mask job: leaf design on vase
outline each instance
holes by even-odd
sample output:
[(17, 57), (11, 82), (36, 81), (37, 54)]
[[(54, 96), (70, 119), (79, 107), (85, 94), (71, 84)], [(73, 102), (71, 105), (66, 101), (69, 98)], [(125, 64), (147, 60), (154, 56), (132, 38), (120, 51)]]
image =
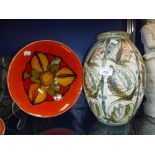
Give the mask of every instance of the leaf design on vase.
[(122, 40), (122, 46), (121, 50), (122, 50), (120, 58), (118, 61), (121, 63), (128, 63), (130, 61), (133, 51), (132, 47), (131, 46), (126, 40)]
[(119, 41), (118, 45), (117, 49), (118, 47), (118, 51), (116, 55), (116, 63), (119, 63), (122, 55), (122, 43), (123, 42)]
[(96, 105), (95, 103), (96, 114), (98, 119), (101, 115), (100, 108), (97, 103)]
[(126, 105), (125, 112), (125, 116), (129, 115), (131, 109), (130, 105)]
[(112, 76), (109, 76), (107, 80), (109, 90), (115, 95), (128, 100), (132, 98), (136, 89), (136, 79), (133, 73), (127, 69), (123, 67), (120, 67), (116, 66), (118, 67), (113, 67), (113, 72)]
[[(143, 96), (145, 84), (145, 70), (143, 66), (143, 62), (141, 58), (139, 58), (139, 53), (135, 46), (129, 40), (126, 36), (124, 37), (120, 37), (113, 35), (108, 37), (103, 35), (103, 40), (98, 40), (91, 50), (88, 56), (84, 65), (84, 90), (89, 104), (91, 109), (97, 118), (99, 118), (101, 122), (106, 123), (104, 124), (118, 125), (126, 123), (133, 116), (137, 110), (139, 106)], [(91, 103), (89, 102), (91, 99)]]
[(125, 114), (125, 110), (121, 104), (120, 103), (118, 108), (114, 107), (114, 108), (111, 114), (111, 119), (113, 122), (117, 122), (117, 121), (122, 119), (123, 118)]
[(124, 101), (122, 100), (118, 101), (114, 104), (115, 105), (111, 107), (112, 109), (110, 116), (110, 120), (113, 122), (122, 122), (126, 119), (130, 119), (128, 118), (131, 117), (133, 112), (133, 105), (130, 103), (125, 104), (127, 105), (123, 105)]
[(99, 80), (100, 82), (99, 78), (100, 78), (98, 74), (92, 69), (88, 68), (90, 69), (85, 70), (84, 74), (85, 88), (87, 89), (88, 93), (89, 96), (95, 98), (97, 97), (99, 92), (100, 86)]
[(89, 103), (90, 108), (96, 116), (97, 118), (101, 118), (102, 114), (102, 107), (98, 104), (96, 100), (90, 100)]
[(122, 47), (121, 49), (122, 44), (121, 46), (121, 41), (113, 39), (111, 39), (109, 44), (107, 48), (107, 57), (111, 60), (116, 62), (117, 61), (120, 59), (122, 50), (121, 51)]
[(132, 50), (132, 46), (131, 48), (130, 44), (128, 44), (126, 40), (123, 39), (117, 40), (112, 39), (109, 46), (108, 51), (108, 58), (113, 61), (117, 64), (121, 64), (129, 62), (133, 52)]
[(102, 56), (103, 57), (105, 53), (104, 52), (104, 44), (106, 43), (99, 42), (97, 43), (96, 43), (92, 49), (91, 48), (92, 53), (89, 58), (87, 62), (88, 66), (100, 66), (102, 60)]

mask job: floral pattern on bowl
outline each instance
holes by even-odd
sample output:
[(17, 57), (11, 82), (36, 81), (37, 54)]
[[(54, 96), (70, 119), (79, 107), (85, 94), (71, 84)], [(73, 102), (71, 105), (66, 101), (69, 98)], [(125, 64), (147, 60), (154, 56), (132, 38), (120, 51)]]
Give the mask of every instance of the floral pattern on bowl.
[(10, 64), (8, 71), (7, 81), (8, 87), (9, 92), (13, 100), (19, 107), (21, 109), (25, 112), (33, 116), (46, 118), (51, 117), (57, 116), (67, 111), (74, 105), (78, 98), (82, 89), (82, 67), (80, 61), (74, 51), (64, 44), (56, 41), (50, 40), (39, 40), (41, 41), (36, 41), (29, 44), (20, 49), (16, 55), (15, 55)]
[(73, 82), (76, 77), (76, 76), (73, 71), (69, 68), (66, 62), (61, 58), (60, 57), (49, 54), (35, 52), (31, 59), (27, 64), (24, 72), (23, 73), (23, 81), (25, 90), (28, 96), (30, 101), (33, 105), (41, 103), (44, 101), (47, 101), (60, 100), (65, 94), (69, 89), (70, 86)]

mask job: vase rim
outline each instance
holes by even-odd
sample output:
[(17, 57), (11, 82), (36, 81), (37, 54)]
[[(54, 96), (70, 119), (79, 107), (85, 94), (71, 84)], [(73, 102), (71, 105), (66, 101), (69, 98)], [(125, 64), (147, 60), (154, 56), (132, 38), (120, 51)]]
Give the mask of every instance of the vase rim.
[(128, 38), (129, 36), (129, 34), (127, 32), (123, 31), (109, 31), (107, 32), (103, 32), (98, 34), (97, 36), (97, 40), (100, 40), (111, 37), (121, 37)]

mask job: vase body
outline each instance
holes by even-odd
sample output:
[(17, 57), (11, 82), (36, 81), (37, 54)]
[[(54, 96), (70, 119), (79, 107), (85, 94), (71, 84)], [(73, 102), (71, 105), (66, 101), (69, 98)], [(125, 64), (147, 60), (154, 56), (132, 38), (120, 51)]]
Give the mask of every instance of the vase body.
[(144, 63), (142, 57), (140, 53), (133, 43), (129, 39), (127, 32), (106, 32), (98, 35), (97, 37), (97, 41), (91, 49), (85, 61), (84, 66), (84, 90), (89, 106), (91, 110), (99, 121), (105, 124), (110, 125), (122, 125), (127, 123), (135, 114), (140, 105), (143, 98), (145, 85), (145, 68)]

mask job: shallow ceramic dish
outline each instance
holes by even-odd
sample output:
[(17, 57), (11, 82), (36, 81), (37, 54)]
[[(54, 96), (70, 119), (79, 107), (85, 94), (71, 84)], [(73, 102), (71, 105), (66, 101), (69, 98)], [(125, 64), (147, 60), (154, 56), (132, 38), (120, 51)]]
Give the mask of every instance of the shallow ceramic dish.
[(9, 91), (14, 101), (22, 110), (31, 115), (39, 117), (51, 117), (59, 115), (71, 108), (78, 98), (80, 94), (82, 87), (82, 67), (78, 58), (70, 48), (63, 44), (55, 41), (45, 40), (40, 40), (42, 41), (37, 41), (27, 45), (19, 51), (13, 59), (10, 65), (8, 72), (8, 76), (7, 80), (8, 86)]

